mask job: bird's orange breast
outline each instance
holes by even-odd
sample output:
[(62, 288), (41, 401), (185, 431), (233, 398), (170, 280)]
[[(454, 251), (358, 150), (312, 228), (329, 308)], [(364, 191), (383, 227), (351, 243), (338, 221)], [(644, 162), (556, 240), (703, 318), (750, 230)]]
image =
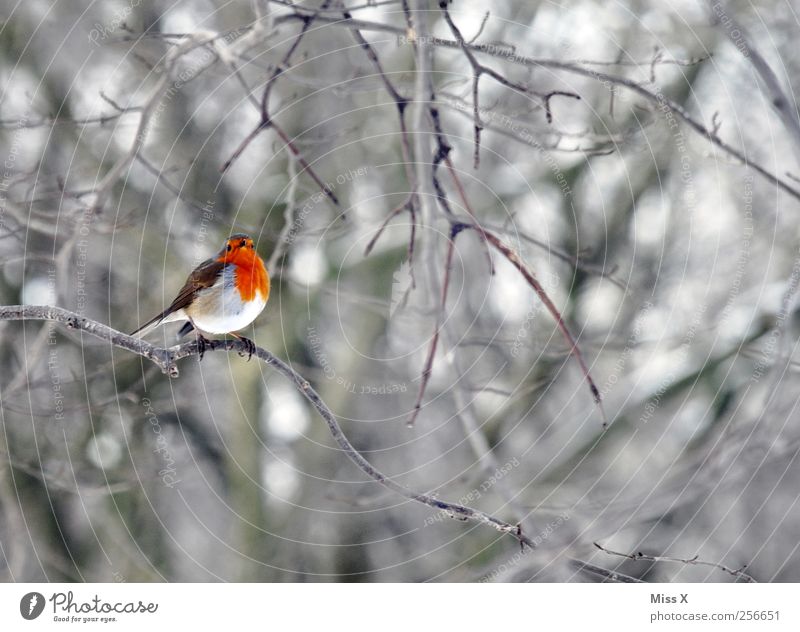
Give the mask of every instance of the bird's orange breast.
[(234, 253), (232, 257), (228, 257), (226, 262), (236, 266), (235, 277), (235, 284), (243, 301), (250, 301), (255, 299), (258, 292), (262, 295), (264, 301), (268, 300), (270, 288), (270, 280), (265, 265), (259, 255), (253, 250), (242, 249)]

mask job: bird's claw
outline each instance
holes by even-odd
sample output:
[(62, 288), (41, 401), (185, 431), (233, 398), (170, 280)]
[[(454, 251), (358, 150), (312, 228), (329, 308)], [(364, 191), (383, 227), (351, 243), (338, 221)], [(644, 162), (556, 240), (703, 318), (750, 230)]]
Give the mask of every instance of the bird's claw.
[[(239, 339), (244, 343), (246, 350), (248, 362), (252, 357), (256, 350), (256, 346), (254, 342), (247, 338), (241, 337)], [(240, 357), (245, 357), (245, 351), (241, 350), (239, 352)]]
[(210, 345), (210, 341), (200, 334), (197, 338), (197, 344), (199, 356), (199, 360), (197, 361), (202, 361), (205, 351), (207, 346)]

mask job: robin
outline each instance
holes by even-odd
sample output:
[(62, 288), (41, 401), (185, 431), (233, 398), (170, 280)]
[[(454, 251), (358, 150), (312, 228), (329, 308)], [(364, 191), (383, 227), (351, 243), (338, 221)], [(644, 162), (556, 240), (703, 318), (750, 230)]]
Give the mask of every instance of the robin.
[(208, 340), (203, 336), (203, 332), (211, 334), (230, 334), (247, 344), (250, 359), (256, 345), (250, 340), (234, 333), (252, 323), (265, 307), (270, 291), (270, 280), (264, 263), (256, 251), (253, 240), (245, 234), (235, 234), (228, 239), (217, 255), (203, 262), (192, 272), (174, 300), (167, 309), (129, 335), (144, 336), (160, 324), (187, 320), (178, 333), (178, 339), (196, 329), (200, 359), (202, 359)]

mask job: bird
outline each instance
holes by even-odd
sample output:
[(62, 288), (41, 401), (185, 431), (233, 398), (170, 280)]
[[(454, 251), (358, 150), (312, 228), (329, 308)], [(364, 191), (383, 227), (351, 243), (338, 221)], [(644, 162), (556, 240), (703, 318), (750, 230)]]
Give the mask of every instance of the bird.
[(187, 320), (178, 333), (179, 339), (195, 329), (200, 361), (210, 341), (203, 334), (229, 334), (245, 342), (249, 360), (256, 349), (254, 341), (234, 333), (252, 323), (265, 307), (270, 294), (270, 280), (265, 264), (256, 251), (254, 242), (250, 236), (241, 233), (230, 236), (215, 256), (202, 262), (193, 270), (169, 307), (129, 335), (143, 337), (161, 324)]

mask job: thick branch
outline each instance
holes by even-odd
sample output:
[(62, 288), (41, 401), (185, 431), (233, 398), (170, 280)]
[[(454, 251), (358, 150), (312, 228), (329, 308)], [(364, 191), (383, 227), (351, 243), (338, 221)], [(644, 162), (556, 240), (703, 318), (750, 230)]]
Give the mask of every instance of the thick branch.
[[(333, 438), (341, 449), (365, 474), (388, 489), (409, 499), (439, 510), (456, 519), (475, 522), (487, 525), (504, 534), (510, 534), (523, 545), (535, 548), (533, 541), (523, 534), (519, 526), (507, 523), (481, 511), (466, 506), (439, 500), (427, 494), (410, 490), (375, 468), (350, 442), (342, 430), (335, 416), (306, 379), (284, 362), (265, 349), (256, 346), (253, 355), (272, 367), (291, 381), (297, 389), (313, 406), (325, 422)], [(198, 355), (197, 341), (193, 341), (169, 348), (158, 347), (138, 338), (127, 335), (112, 328), (64, 309), (51, 306), (16, 305), (12, 306), (0, 306), (0, 320), (29, 320), (58, 322), (74, 330), (82, 331), (151, 360), (165, 372), (177, 378), (178, 372), (175, 362), (180, 359)], [(247, 344), (240, 339), (230, 340), (210, 340), (205, 347), (205, 351), (236, 351), (242, 354), (250, 352)]]
[(52, 306), (20, 305), (0, 306), (0, 321), (17, 320), (42, 320), (55, 322), (65, 325), (68, 329), (82, 331), (109, 342), (114, 346), (125, 349), (148, 359), (155, 363), (165, 373), (177, 378), (178, 372), (174, 364), (174, 360), (189, 354), (173, 357), (174, 349), (181, 349), (176, 347), (171, 350), (157, 347), (139, 338), (130, 336), (101, 323), (88, 319), (68, 310)]

